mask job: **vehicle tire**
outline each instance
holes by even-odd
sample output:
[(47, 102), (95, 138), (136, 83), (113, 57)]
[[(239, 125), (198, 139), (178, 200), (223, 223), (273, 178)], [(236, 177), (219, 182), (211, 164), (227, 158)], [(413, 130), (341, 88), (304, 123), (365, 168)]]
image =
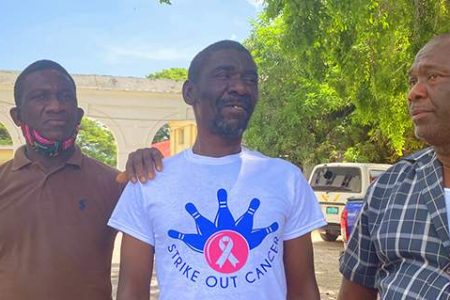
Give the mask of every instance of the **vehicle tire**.
[(337, 237), (338, 239), (338, 234), (331, 233), (327, 231), (323, 232), (320, 232), (320, 234), (321, 238), (325, 241), (332, 242), (336, 241)]

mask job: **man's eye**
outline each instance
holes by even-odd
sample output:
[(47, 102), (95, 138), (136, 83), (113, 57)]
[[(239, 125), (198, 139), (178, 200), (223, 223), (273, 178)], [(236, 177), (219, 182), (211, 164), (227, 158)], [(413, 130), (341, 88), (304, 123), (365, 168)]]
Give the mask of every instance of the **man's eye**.
[(59, 97), (60, 101), (66, 101), (68, 102), (73, 100), (74, 98), (74, 96), (70, 93), (61, 93)]
[(46, 98), (46, 94), (42, 93), (43, 94), (37, 94), (32, 96), (31, 99), (37, 101), (42, 101), (46, 100), (47, 96)]
[(431, 80), (432, 81), (437, 79), (439, 75), (435, 73), (432, 73), (428, 75), (428, 80)]
[(253, 84), (257, 84), (258, 82), (258, 78), (255, 76), (245, 76), (244, 79), (245, 81), (250, 83)]
[(417, 78), (409, 78), (408, 81), (408, 83), (410, 87), (414, 86), (417, 82)]
[(230, 77), (229, 73), (224, 71), (220, 72), (217, 72), (215, 75), (216, 78), (221, 79), (226, 79)]

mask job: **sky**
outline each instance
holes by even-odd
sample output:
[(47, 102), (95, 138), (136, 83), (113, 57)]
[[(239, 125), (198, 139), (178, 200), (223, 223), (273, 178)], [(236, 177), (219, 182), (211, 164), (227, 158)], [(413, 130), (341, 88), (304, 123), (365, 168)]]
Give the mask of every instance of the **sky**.
[(209, 44), (222, 39), (232, 39), (242, 42), (251, 34), (251, 20), (256, 20), (258, 14), (262, 9), (261, 0), (172, 0), (172, 5), (161, 4), (156, 0), (0, 0), (0, 70), (9, 70), (20, 71), (36, 60), (45, 58), (57, 61), (73, 74), (88, 74), (144, 77), (150, 73), (173, 67), (187, 68), (194, 55)]

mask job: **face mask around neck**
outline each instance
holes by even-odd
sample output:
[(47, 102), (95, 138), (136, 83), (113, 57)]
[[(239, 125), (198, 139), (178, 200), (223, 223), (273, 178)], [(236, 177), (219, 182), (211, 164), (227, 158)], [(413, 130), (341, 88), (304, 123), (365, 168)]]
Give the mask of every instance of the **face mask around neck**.
[(32, 128), (26, 124), (21, 125), (22, 132), (27, 144), (31, 146), (33, 150), (42, 155), (49, 157), (55, 157), (73, 147), (78, 133), (79, 127), (77, 126), (74, 131), (72, 135), (68, 138), (64, 140), (51, 140), (44, 137), (36, 130)]

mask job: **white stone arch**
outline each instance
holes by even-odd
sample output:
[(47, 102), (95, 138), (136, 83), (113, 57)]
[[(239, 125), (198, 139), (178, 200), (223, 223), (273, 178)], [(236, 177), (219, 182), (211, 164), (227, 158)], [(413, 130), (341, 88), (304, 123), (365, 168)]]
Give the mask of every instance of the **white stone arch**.
[(12, 140), (12, 145), (14, 149), (18, 148), (21, 144), (22, 145), (25, 141), (22, 135), (21, 130), (19, 127), (17, 127), (13, 121), (10, 116), (10, 109), (14, 106), (10, 103), (5, 101), (0, 100), (0, 122), (4, 125), (8, 132)]
[(148, 135), (146, 139), (147, 140), (147, 144), (150, 145), (152, 144), (155, 137), (158, 132), (164, 125), (168, 125), (168, 120), (167, 122), (166, 119), (155, 123), (154, 127), (149, 130)]

